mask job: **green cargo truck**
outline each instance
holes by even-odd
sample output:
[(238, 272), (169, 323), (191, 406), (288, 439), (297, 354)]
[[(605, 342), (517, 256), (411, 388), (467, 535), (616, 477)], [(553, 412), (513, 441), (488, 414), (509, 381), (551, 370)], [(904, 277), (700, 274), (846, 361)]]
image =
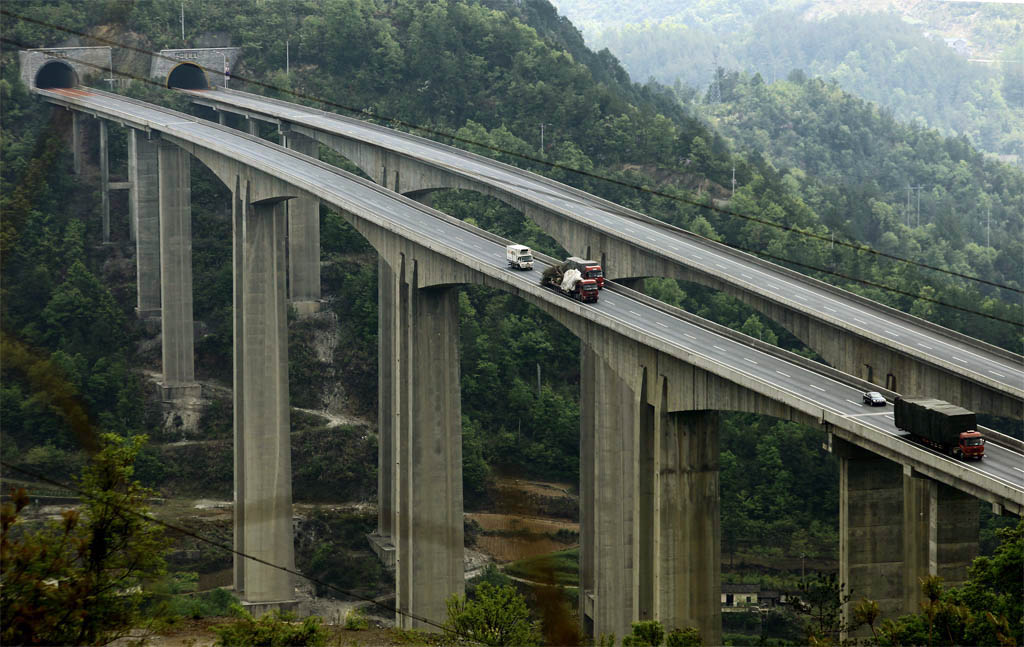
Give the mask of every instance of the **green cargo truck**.
[(984, 454), (984, 437), (977, 431), (976, 417), (974, 413), (961, 407), (938, 399), (897, 397), (894, 402), (895, 424), (898, 429), (908, 432), (919, 442), (942, 452), (963, 460), (981, 460)]

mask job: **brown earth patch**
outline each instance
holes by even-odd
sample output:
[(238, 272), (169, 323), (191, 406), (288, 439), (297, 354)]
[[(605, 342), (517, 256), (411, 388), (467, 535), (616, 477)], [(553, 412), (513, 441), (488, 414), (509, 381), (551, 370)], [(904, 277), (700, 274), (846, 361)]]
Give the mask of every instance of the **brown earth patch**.
[(475, 541), (477, 549), (489, 555), (499, 562), (508, 562), (558, 551), (574, 545), (572, 541), (559, 540), (554, 536), (561, 530), (579, 533), (579, 524), (564, 520), (513, 514), (479, 513), (472, 513), (465, 516), (480, 525), (482, 531)]

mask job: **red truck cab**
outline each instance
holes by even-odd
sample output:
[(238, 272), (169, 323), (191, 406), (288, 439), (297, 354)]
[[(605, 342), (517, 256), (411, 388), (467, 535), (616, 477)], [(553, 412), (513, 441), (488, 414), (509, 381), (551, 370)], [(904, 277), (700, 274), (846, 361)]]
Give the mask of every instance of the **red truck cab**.
[(597, 281), (593, 279), (583, 279), (577, 283), (574, 297), (583, 302), (592, 302), (596, 303), (598, 301), (599, 287)]
[(960, 433), (957, 451), (962, 459), (967, 460), (975, 459), (980, 460), (983, 458), (985, 449), (985, 440), (979, 432), (974, 431)]
[(583, 259), (574, 256), (566, 259), (566, 263), (573, 269), (577, 269), (581, 274), (584, 279), (592, 279), (596, 282), (598, 290), (604, 288), (604, 279), (602, 267), (596, 261)]

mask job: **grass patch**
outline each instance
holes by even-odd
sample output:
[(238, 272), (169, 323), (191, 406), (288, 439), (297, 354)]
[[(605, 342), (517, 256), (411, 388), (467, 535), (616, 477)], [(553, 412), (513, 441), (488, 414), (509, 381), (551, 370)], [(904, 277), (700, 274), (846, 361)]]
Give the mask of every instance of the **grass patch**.
[(579, 548), (572, 548), (544, 555), (528, 558), (511, 563), (505, 568), (505, 572), (513, 576), (545, 584), (555, 584), (563, 586), (579, 586)]

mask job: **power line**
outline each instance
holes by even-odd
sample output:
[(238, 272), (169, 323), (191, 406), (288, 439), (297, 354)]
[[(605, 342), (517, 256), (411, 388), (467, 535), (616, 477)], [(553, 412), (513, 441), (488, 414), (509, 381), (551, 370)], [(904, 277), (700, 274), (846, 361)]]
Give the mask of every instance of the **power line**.
[[(795, 227), (734, 211), (672, 193), (661, 191), (629, 182), (608, 177), (541, 158), (479, 142), (427, 126), (418, 125), (398, 118), (375, 114), (362, 108), (357, 108), (245, 77), (236, 77), (240, 80), (259, 87), (342, 110), (370, 119), (384, 122), (464, 144), (484, 148), (500, 154), (516, 157), (520, 159), (655, 196), (664, 198), (804, 236), (828, 242), (899, 262), (913, 265), (959, 278), (1022, 294), (1024, 290), (978, 277), (934, 266), (863, 246), (855, 242), (839, 241)], [(121, 43), (14, 13), (7, 10), (0, 10), (1, 14), (45, 27), (87, 38), (114, 47), (125, 49), (175, 62), (181, 61), (153, 51)], [(218, 73), (215, 70), (193, 63), (205, 72)], [(125, 75), (140, 80), (164, 87), (147, 79)]]
[[(374, 599), (341, 588), (290, 568), (248, 554), (208, 538), (188, 529), (140, 512), (116, 502), (102, 500), (103, 504), (110, 505), (123, 511), (173, 531), (195, 539), (224, 551), (301, 578), (351, 598), (370, 603), (388, 611), (416, 620), (445, 631), (450, 631), (446, 627), (427, 618), (383, 604)], [(0, 460), (0, 465), (16, 471), (40, 481), (72, 492), (85, 499), (96, 501), (95, 497), (76, 486), (58, 481), (19, 466)], [(455, 630), (451, 630), (472, 642), (472, 638)]]

